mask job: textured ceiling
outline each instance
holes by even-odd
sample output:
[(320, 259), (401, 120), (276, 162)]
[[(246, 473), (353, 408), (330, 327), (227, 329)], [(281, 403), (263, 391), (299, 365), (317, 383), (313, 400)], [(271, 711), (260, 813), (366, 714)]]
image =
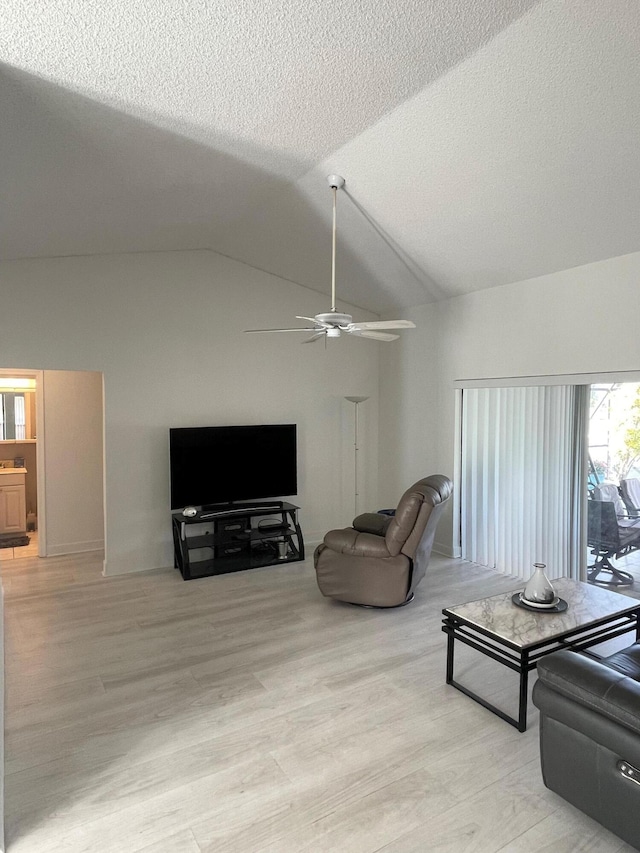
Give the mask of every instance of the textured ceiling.
[(2, 218), (0, 256), (6, 258), (110, 252), (210, 248), (329, 294), (329, 191), (324, 177), (331, 171), (344, 175), (352, 199), (340, 197), (338, 292), (347, 301), (381, 312), (530, 277), (640, 249), (638, 126), (640, 122), (640, 9), (636, 0), (430, 0), (360, 0), (228, 2), (137, 0), (6, 0), (0, 13), (0, 70)]

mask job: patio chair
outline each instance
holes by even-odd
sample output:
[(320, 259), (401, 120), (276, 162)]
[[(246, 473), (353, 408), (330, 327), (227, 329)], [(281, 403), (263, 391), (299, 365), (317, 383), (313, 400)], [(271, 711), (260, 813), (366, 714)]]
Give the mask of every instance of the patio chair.
[(621, 490), (618, 486), (611, 482), (604, 482), (597, 485), (593, 491), (593, 499), (597, 501), (608, 501), (614, 503), (615, 513), (619, 523), (630, 524), (630, 514), (621, 497)]
[(636, 478), (630, 478), (621, 480), (620, 487), (622, 497), (628, 513), (632, 517), (640, 517), (640, 479)]
[[(610, 561), (640, 549), (640, 519), (619, 518), (617, 514), (616, 501), (592, 499), (587, 502), (588, 515), (587, 524), (587, 542), (596, 558), (594, 564), (590, 565), (587, 577), (590, 582), (601, 585), (612, 586), (630, 586), (635, 581), (632, 575), (613, 566)], [(602, 572), (607, 573), (604, 578), (599, 577)]]

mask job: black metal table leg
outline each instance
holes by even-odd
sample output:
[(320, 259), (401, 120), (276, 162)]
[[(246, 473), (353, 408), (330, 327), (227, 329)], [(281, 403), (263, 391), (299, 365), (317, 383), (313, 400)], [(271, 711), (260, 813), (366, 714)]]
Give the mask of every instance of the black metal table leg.
[(528, 654), (526, 650), (522, 652), (520, 666), (520, 684), (519, 695), (518, 724), (517, 728), (521, 732), (526, 731), (527, 719), (528, 693)]
[[(447, 635), (446, 683), (454, 687), (522, 732), (526, 729), (527, 672), (522, 673), (522, 665), (504, 662), (494, 653), (488, 649), (484, 649), (473, 641), (458, 632), (461, 624), (448, 617), (444, 621), (443, 630)], [(517, 719), (506, 713), (473, 691), (458, 682), (454, 678), (454, 652), (456, 639), (481, 651), (488, 656), (502, 663), (519, 673), (520, 679), (520, 697), (519, 714)], [(521, 700), (524, 693), (524, 706)]]
[(454, 662), (454, 636), (451, 631), (447, 636), (447, 652), (446, 675), (446, 683), (450, 685), (453, 680)]

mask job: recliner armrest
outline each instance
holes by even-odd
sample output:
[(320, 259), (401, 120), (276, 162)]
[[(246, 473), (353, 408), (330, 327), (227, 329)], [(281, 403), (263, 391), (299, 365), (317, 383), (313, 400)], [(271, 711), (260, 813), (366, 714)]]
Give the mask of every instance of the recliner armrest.
[(391, 556), (386, 546), (385, 539), (380, 536), (365, 532), (360, 532), (352, 528), (336, 530), (331, 530), (324, 536), (324, 543), (327, 547), (336, 552), (355, 556), (376, 557), (387, 558)]
[[(576, 652), (562, 650), (540, 660), (537, 666), (539, 680), (551, 690), (592, 710), (640, 735), (640, 683), (607, 666), (606, 663), (595, 660)], [(544, 699), (538, 703), (534, 687), (534, 703), (544, 712)]]
[(392, 520), (392, 516), (383, 515), (379, 513), (372, 513), (370, 512), (361, 514), (355, 518), (352, 524), (353, 528), (360, 532), (365, 532), (384, 537), (387, 529)]

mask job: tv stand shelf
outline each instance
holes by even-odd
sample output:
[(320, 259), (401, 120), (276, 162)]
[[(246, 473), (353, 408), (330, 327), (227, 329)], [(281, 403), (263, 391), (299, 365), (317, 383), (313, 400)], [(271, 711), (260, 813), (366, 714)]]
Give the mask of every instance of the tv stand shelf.
[(172, 513), (172, 524), (174, 547), (174, 564), (181, 572), (183, 579), (187, 580), (266, 566), (304, 560), (304, 543), (297, 516), (299, 507), (288, 503), (271, 501), (263, 504), (256, 502), (205, 507), (193, 517), (186, 517), (180, 512)]

